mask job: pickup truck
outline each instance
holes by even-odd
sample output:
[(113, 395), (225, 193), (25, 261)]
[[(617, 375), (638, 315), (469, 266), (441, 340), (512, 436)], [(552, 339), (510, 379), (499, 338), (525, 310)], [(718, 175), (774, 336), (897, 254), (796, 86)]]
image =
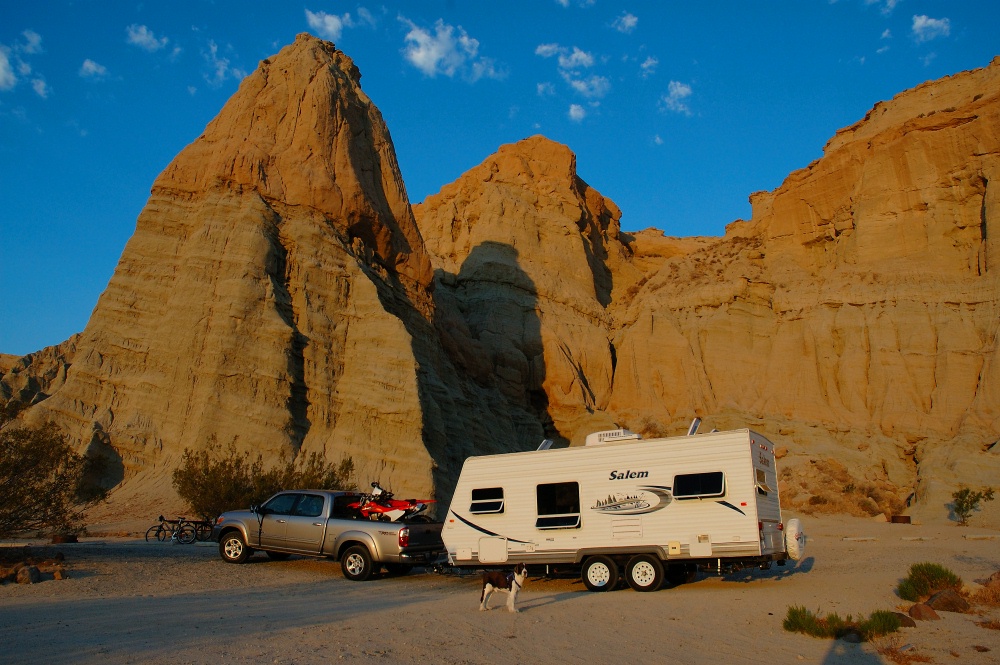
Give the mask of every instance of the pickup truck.
[(292, 490), (279, 492), (258, 507), (224, 513), (217, 518), (211, 538), (219, 543), (219, 554), (228, 563), (243, 563), (257, 550), (262, 550), (273, 560), (287, 559), (292, 554), (331, 558), (340, 561), (344, 576), (355, 581), (367, 580), (384, 566), (390, 574), (406, 574), (416, 565), (431, 565), (444, 559), (444, 547), (441, 537), (442, 523), (412, 520), (408, 522), (383, 522), (364, 519), (348, 504), (356, 504), (362, 495), (355, 492), (319, 490)]

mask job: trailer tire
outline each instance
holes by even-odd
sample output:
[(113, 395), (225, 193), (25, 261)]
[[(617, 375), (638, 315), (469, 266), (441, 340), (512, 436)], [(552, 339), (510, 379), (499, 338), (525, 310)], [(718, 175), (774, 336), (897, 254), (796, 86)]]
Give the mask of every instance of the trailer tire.
[(373, 575), (373, 559), (367, 548), (363, 545), (356, 545), (347, 549), (344, 553), (341, 559), (341, 564), (343, 575), (348, 579), (354, 581), (366, 581)]
[(639, 592), (649, 592), (659, 590), (664, 580), (664, 569), (661, 560), (654, 555), (643, 554), (632, 557), (629, 561), (625, 570), (626, 581), (631, 588)]
[(795, 561), (799, 561), (805, 557), (806, 538), (799, 519), (793, 518), (786, 523), (784, 531), (785, 548), (789, 558)]
[(605, 555), (598, 555), (589, 558), (584, 562), (581, 575), (584, 583), (588, 590), (596, 592), (610, 590), (617, 586), (619, 578), (618, 568), (614, 561)]

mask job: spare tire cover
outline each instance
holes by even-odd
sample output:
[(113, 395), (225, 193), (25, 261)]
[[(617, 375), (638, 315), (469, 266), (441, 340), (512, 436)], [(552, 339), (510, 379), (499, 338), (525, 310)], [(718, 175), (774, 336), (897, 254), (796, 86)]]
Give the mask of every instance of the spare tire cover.
[(801, 560), (805, 555), (806, 538), (799, 519), (793, 518), (786, 523), (784, 531), (786, 551), (790, 559), (797, 561)]

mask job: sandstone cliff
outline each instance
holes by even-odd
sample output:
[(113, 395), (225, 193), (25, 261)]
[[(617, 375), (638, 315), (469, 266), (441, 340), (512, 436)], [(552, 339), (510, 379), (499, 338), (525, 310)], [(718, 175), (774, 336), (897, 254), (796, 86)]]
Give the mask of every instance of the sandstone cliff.
[(469, 454), (528, 449), (546, 436), (575, 445), (593, 430), (621, 424), (651, 435), (681, 433), (696, 414), (711, 428), (754, 427), (789, 452), (782, 463), (785, 499), (804, 509), (899, 510), (907, 497), (927, 516), (940, 516), (956, 484), (987, 485), (1000, 476), (1000, 363), (997, 352), (1000, 258), (1000, 62), (901, 93), (834, 137), (816, 163), (789, 176), (781, 188), (752, 195), (753, 219), (732, 223), (721, 238), (666, 238), (659, 231), (621, 232), (619, 207), (580, 179), (571, 150), (539, 136), (507, 146), (411, 210), (382, 117), (359, 87), (360, 73), (332, 44), (303, 35), (248, 77), (214, 122), (163, 171), (86, 330), (73, 341), (9, 363), (0, 380), (0, 397), (34, 404), (22, 418), (57, 421), (83, 448), (120, 457), (120, 485), (112, 495), (115, 510), (156, 515), (182, 451), (218, 439), (275, 458), (315, 451), (354, 457), (360, 483), (379, 477), (398, 490), (448, 499), (461, 463)]
[[(213, 439), (262, 453), (268, 461), (316, 450), (333, 459), (353, 456), (361, 483), (376, 477), (395, 490), (425, 495), (458, 473), (453, 466), (471, 452), (466, 444), (442, 451), (449, 428), (477, 432), (478, 426), (494, 426), (501, 435), (531, 417), (494, 408), (502, 422), (469, 411), (445, 357), (437, 353), (428, 288), (432, 274), (381, 115), (359, 87), (360, 74), (349, 58), (326, 42), (301, 34), (295, 43), (261, 64), (196, 141), (182, 151), (157, 179), (113, 277), (76, 345), (75, 357), (62, 385), (26, 413), (27, 421), (55, 420), (81, 445), (109, 446), (121, 457), (124, 488), (112, 496), (119, 503), (143, 504), (143, 493), (169, 494), (168, 474), (185, 448), (201, 448)], [(464, 427), (474, 417), (480, 425)]]

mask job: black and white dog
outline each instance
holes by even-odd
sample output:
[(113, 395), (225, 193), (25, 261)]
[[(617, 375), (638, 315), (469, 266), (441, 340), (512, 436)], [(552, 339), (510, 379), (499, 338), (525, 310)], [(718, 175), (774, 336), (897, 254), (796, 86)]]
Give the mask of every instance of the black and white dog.
[(495, 591), (508, 591), (507, 608), (509, 612), (516, 612), (515, 603), (518, 593), (525, 583), (527, 576), (527, 566), (523, 563), (518, 563), (512, 572), (490, 571), (484, 573), (481, 600), (480, 611), (489, 610), (488, 604), (491, 594)]

